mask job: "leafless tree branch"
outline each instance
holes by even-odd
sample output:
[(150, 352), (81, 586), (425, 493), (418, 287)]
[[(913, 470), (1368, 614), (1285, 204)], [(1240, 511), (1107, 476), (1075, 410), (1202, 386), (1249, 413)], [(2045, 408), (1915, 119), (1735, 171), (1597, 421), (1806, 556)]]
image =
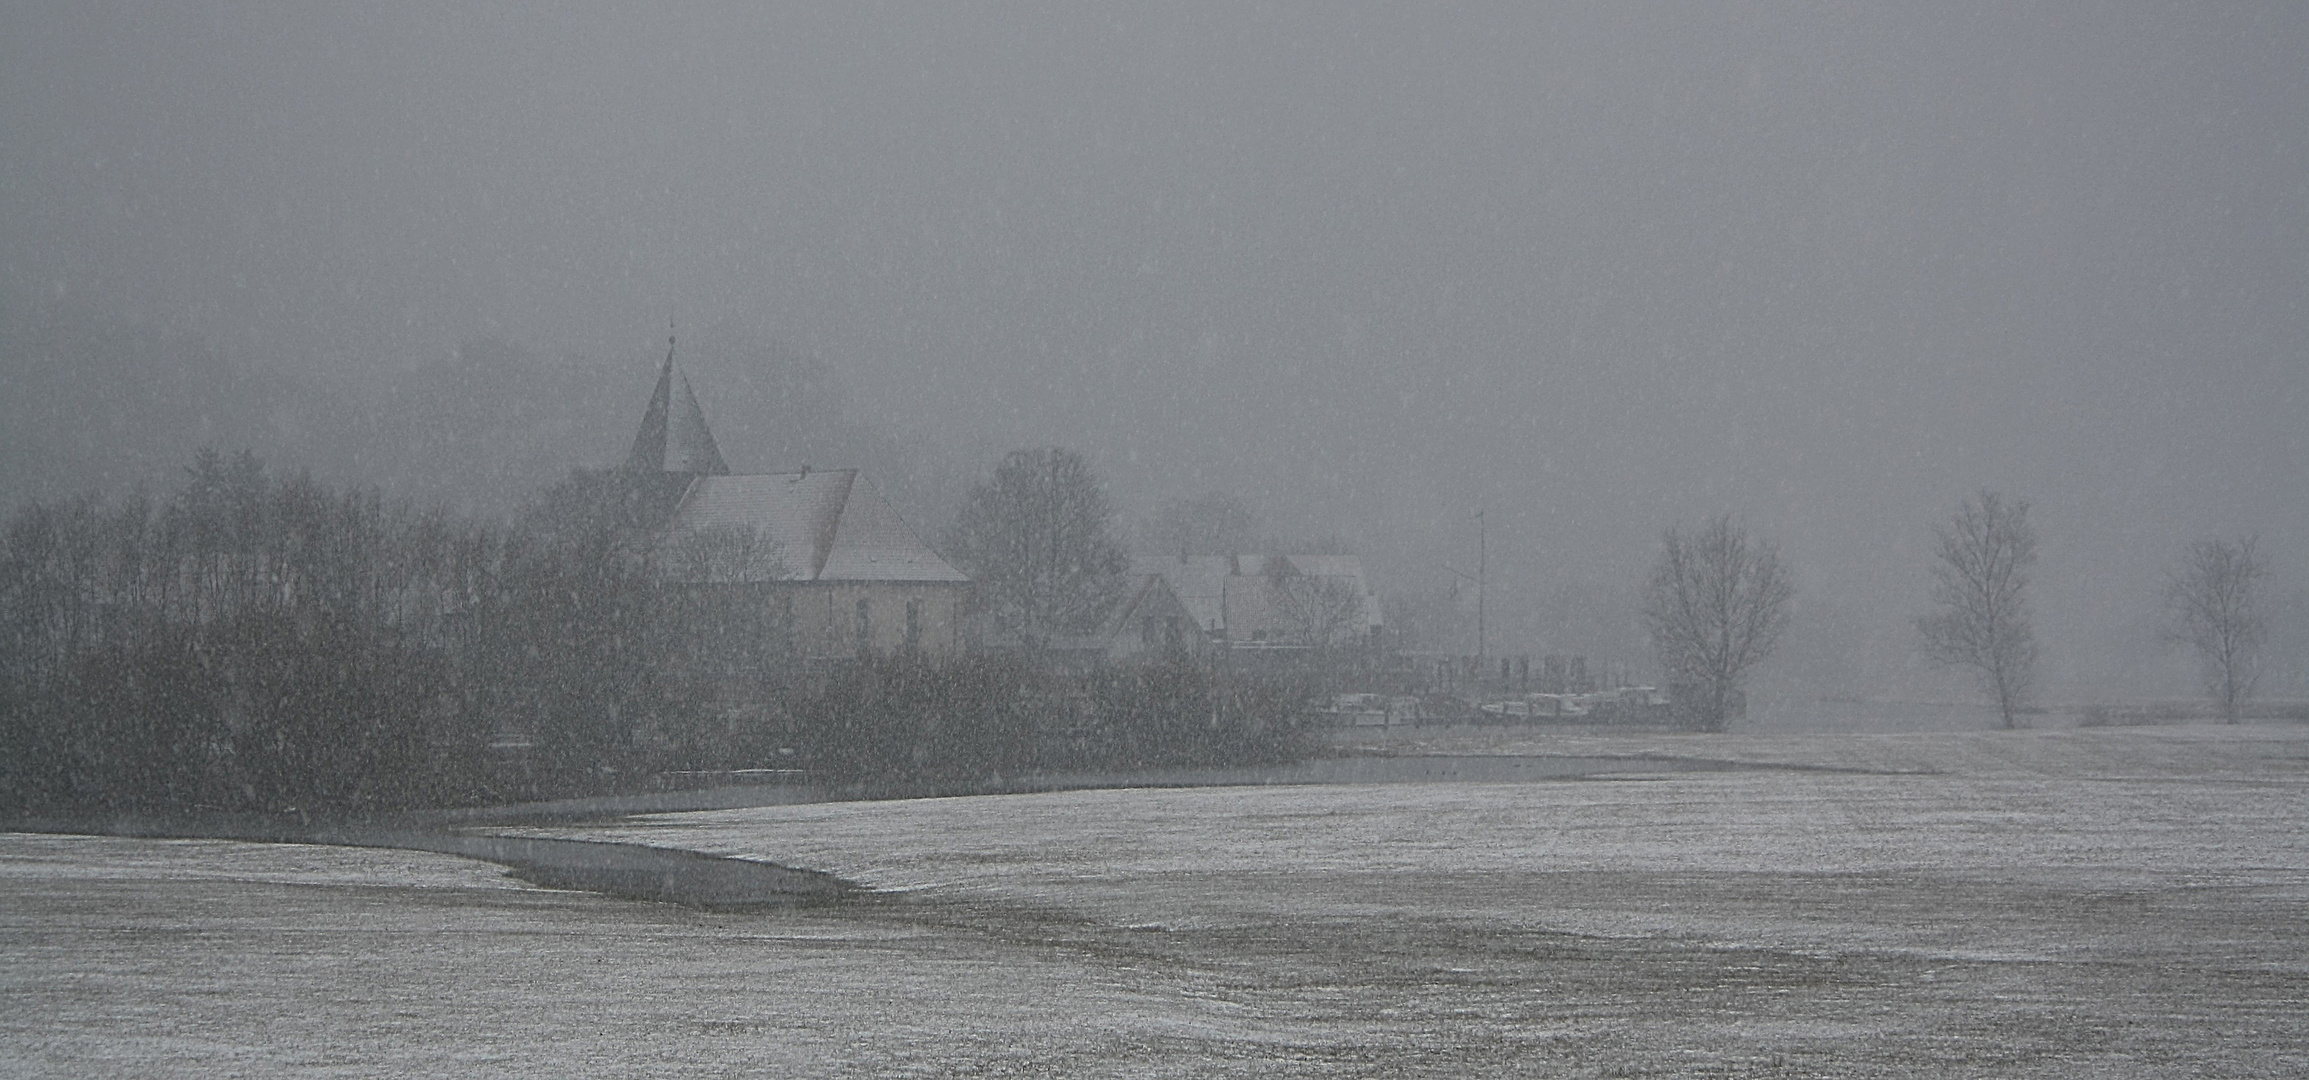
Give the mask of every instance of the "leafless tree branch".
[(1937, 664), (1972, 668), (1998, 705), (2004, 727), (2011, 729), (2033, 683), (2037, 656), (2032, 615), (2026, 593), (2028, 567), (2034, 562), (2037, 537), (2027, 520), (2028, 503), (1987, 490), (1963, 502), (1949, 524), (1938, 530), (1931, 600), (1938, 610), (1916, 621), (1928, 656)]
[(2267, 622), (2261, 606), (2261, 583), (2267, 575), (2265, 563), (2256, 551), (2256, 538), (2249, 535), (2232, 540), (2212, 539), (2190, 544), (2182, 566), (2168, 575), (2164, 596), (2171, 616), (2168, 639), (2192, 647), (2199, 656), (2204, 686), (2230, 724), (2238, 722), (2243, 705), (2251, 698), (2260, 674), (2260, 653), (2267, 636)]
[(1664, 534), (1664, 547), (1648, 582), (1644, 618), (1660, 660), (1671, 681), (1698, 695), (1698, 700), (1682, 703), (1698, 726), (1719, 731), (1727, 721), (1745, 673), (1768, 657), (1786, 626), (1794, 591), (1771, 543), (1753, 542), (1728, 514), (1719, 516), (1691, 537), (1671, 528)]

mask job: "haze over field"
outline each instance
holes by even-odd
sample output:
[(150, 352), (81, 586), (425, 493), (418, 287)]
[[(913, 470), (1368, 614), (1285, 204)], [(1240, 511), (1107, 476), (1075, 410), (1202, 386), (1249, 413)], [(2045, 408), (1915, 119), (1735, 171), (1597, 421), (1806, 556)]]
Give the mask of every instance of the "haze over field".
[(2193, 694), (2189, 661), (2156, 641), (2159, 576), (2191, 539), (2258, 531), (2289, 612), (2273, 643), (2267, 694), (2303, 694), (2309, 660), (2309, 10), (2297, 5), (1564, 7), (844, 5), (764, 10), (397, 4), (371, 10), (82, 3), (11, 6), (0, 33), (0, 501), (169, 482), (193, 445), (256, 446), (274, 464), (497, 508), (575, 465), (611, 464), (632, 434), (673, 311), (697, 389), (737, 469), (864, 465), (932, 532), (973, 477), (1011, 446), (1059, 442), (1086, 451), (1133, 515), (1168, 497), (1231, 490), (1285, 537), (1343, 535), (1398, 592), (1436, 592), (1474, 557), (1474, 511), (1487, 510), (1493, 649), (1647, 660), (1633, 598), (1662, 527), (1729, 510), (1781, 544), (1799, 588), (1791, 640), (1759, 677), (1758, 696), (1965, 694), (1917, 660), (1910, 621), (1923, 608), (1931, 524), (1983, 486), (2031, 499), (2044, 541), (2036, 584), (2048, 697)]

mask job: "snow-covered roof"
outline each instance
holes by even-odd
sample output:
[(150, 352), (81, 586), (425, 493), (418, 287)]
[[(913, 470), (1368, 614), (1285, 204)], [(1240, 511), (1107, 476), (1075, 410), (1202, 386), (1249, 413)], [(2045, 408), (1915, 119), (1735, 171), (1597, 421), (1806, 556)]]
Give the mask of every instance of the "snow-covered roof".
[(1232, 572), (1230, 556), (1140, 556), (1133, 559), (1131, 571), (1134, 575), (1152, 575), (1160, 577), (1193, 618), (1200, 629), (1212, 631), (1225, 629), (1225, 581)]
[(1263, 554), (1135, 556), (1130, 570), (1135, 575), (1158, 575), (1204, 631), (1227, 631), (1233, 636), (1245, 636), (1256, 630), (1282, 630), (1287, 620), (1273, 608), (1269, 578), (1303, 575), (1347, 582), (1364, 601), (1359, 618), (1366, 628), (1382, 625), (1381, 607), (1371, 592), (1359, 555), (1285, 555)]
[[(1133, 573), (1126, 575), (1125, 601), (1118, 606), (1103, 633), (1112, 638), (1138, 631), (1141, 619), (1148, 617), (1162, 618), (1179, 617), (1194, 622), (1193, 613), (1180, 602), (1161, 575)], [(1205, 629), (1198, 625), (1195, 630)]]
[(750, 529), (775, 547), (778, 581), (873, 581), (966, 582), (970, 580), (931, 550), (857, 469), (838, 469), (776, 474), (706, 475), (693, 480), (666, 527), (668, 541), (714, 529)]

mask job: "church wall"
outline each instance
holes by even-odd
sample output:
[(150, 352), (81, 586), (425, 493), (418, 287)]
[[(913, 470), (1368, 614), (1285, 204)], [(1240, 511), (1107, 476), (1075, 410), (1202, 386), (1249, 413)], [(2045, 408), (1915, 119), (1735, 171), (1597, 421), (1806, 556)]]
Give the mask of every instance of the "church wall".
[[(928, 658), (950, 657), (963, 651), (963, 619), (971, 591), (967, 582), (820, 582), (792, 585), (795, 646), (806, 659), (852, 659), (861, 655), (860, 604), (865, 603), (864, 646), (878, 656), (898, 655), (910, 651)], [(909, 632), (909, 605), (913, 610), (911, 636)]]

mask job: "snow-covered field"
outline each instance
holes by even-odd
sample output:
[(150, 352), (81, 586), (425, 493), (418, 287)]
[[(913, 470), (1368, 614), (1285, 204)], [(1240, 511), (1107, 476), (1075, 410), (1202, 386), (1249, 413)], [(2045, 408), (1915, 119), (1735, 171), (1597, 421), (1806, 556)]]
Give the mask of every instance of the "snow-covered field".
[(0, 836), (0, 1074), (247, 1072), (531, 1074), (992, 1075), (2301, 1075), (2309, 1072), (2309, 729), (2193, 727), (2032, 733), (1673, 736), (1438, 734), (1431, 749), (1456, 753), (1660, 754), (1845, 769), (1680, 772), (1552, 782), (1106, 791), (713, 811), (530, 833), (638, 841), (826, 869), (883, 891), (844, 905), (726, 916), (524, 887), (482, 864), (424, 854), (203, 842)]

